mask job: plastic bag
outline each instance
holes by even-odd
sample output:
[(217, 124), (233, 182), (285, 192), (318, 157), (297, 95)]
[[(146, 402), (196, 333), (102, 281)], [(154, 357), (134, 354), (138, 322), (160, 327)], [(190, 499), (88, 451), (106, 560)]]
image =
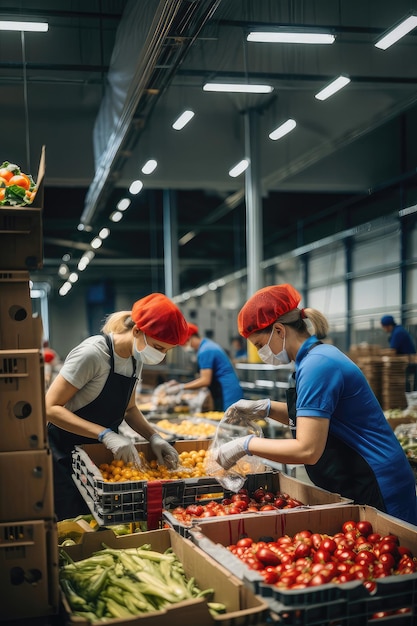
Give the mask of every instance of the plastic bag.
[(263, 433), (262, 428), (255, 423), (247, 416), (239, 415), (237, 411), (232, 406), (224, 416), (217, 427), (216, 432), (208, 450), (205, 467), (208, 475), (215, 477), (224, 489), (237, 492), (242, 488), (246, 480), (247, 474), (253, 473), (257, 473), (265, 471), (265, 466), (261, 458), (254, 455), (245, 455), (231, 468), (227, 470), (220, 466), (215, 459), (216, 455), (216, 451), (221, 445), (239, 437), (243, 437), (251, 434), (257, 437), (263, 437)]

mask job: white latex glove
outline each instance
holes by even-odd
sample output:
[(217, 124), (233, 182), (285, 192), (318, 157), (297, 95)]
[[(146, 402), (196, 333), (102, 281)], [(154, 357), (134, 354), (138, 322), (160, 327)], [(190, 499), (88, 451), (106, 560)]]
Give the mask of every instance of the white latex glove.
[(174, 384), (167, 386), (165, 390), (166, 395), (170, 396), (179, 394), (184, 388), (184, 384)]
[(105, 433), (101, 440), (104, 445), (111, 451), (116, 459), (121, 459), (126, 463), (131, 462), (139, 467), (141, 465), (138, 453), (131, 439), (110, 430), (109, 432)]
[(271, 400), (268, 398), (253, 401), (242, 399), (229, 406), (225, 412), (225, 417), (231, 416), (234, 417), (246, 417), (257, 419), (263, 419), (269, 416), (271, 404)]
[(178, 466), (179, 458), (178, 453), (173, 446), (162, 438), (159, 434), (155, 433), (150, 437), (149, 442), (153, 452), (157, 458), (158, 465), (165, 465), (169, 469), (174, 469)]
[(222, 467), (226, 470), (228, 470), (232, 467), (244, 456), (248, 454), (251, 455), (248, 449), (249, 442), (255, 435), (248, 435), (246, 436), (237, 438), (233, 440), (223, 444), (213, 451), (213, 459)]

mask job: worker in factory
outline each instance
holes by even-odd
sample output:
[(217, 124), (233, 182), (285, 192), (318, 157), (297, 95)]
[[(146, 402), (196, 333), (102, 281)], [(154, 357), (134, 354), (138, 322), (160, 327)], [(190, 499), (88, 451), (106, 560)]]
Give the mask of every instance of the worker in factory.
[(416, 352), (416, 348), (411, 336), (405, 328), (401, 325), (396, 323), (392, 315), (384, 315), (380, 321), (382, 329), (388, 334), (389, 347), (395, 350), (396, 354), (400, 355), (415, 354)]
[(301, 297), (297, 290), (288, 283), (261, 288), (243, 306), (238, 315), (238, 331), (252, 343), (265, 363), (277, 365), (295, 362), (295, 387), (287, 391), (287, 403), (264, 399), (257, 401), (242, 400), (229, 407), (225, 414), (263, 419), (268, 417), (290, 426), (293, 439), (275, 439), (259, 438), (252, 435), (237, 438), (218, 447), (215, 460), (226, 470), (232, 468), (239, 459), (246, 455), (256, 455), (282, 464), (304, 464), (309, 477), (315, 485), (353, 500), (355, 504), (369, 505), (407, 522), (417, 525), (417, 508), (415, 479), (409, 463), (374, 394), (361, 370), (343, 353), (333, 345), (321, 343), (328, 331), (327, 318), (314, 308), (299, 308)]
[(169, 350), (185, 342), (188, 336), (188, 324), (180, 311), (172, 301), (163, 294), (153, 293), (135, 302), (131, 311), (122, 311), (114, 313), (108, 317), (102, 329), (102, 334), (87, 338), (69, 353), (59, 373), (46, 393), (46, 414), (48, 422), (48, 437), (53, 457), (55, 512), (59, 520), (90, 512), (72, 479), (72, 451), (75, 445), (102, 442), (113, 454), (115, 458), (140, 465), (139, 457), (132, 439), (118, 434), (118, 428), (123, 419), (135, 431), (149, 441), (158, 463), (173, 469), (178, 465), (178, 452), (158, 434), (136, 406), (135, 397), (135, 386), (141, 375), (143, 364), (156, 365), (162, 361)]
[(193, 390), (208, 387), (213, 397), (214, 410), (223, 411), (232, 403), (243, 398), (243, 390), (232, 363), (225, 351), (219, 344), (206, 337), (202, 338), (199, 333), (199, 329), (197, 325), (190, 323), (188, 337), (184, 347), (191, 347), (196, 353), (199, 372), (196, 378), (188, 382), (179, 384), (175, 381), (169, 381), (166, 387), (166, 394), (175, 396), (185, 390)]

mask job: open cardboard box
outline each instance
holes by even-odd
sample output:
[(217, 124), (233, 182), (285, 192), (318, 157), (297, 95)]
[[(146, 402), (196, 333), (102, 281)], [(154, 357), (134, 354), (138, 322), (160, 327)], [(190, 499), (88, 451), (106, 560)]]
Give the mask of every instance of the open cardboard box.
[[(408, 608), (415, 610), (417, 603), (417, 574), (399, 575), (378, 579), (376, 594), (370, 597), (360, 581), (353, 581), (343, 584), (329, 584), (297, 590), (284, 590), (265, 583), (257, 571), (251, 570), (228, 550), (227, 546), (235, 543), (241, 536), (248, 536), (258, 541), (262, 535), (275, 539), (286, 534), (291, 536), (300, 531), (307, 529), (313, 532), (332, 535), (341, 531), (342, 525), (347, 520), (368, 520), (372, 525), (374, 531), (384, 535), (393, 534), (398, 536), (400, 544), (408, 548), (417, 556), (417, 527), (383, 513), (372, 507), (356, 505), (332, 506), (302, 510), (293, 509), (282, 515), (273, 513), (261, 515), (241, 516), (235, 520), (230, 517), (226, 520), (220, 519), (202, 524), (190, 531), (191, 540), (205, 552), (229, 570), (254, 592), (267, 599), (269, 606), (273, 608), (313, 605), (322, 605), (332, 602), (345, 602), (346, 606), (359, 607), (358, 611), (367, 616), (380, 609), (382, 600), (397, 609)], [(354, 620), (346, 623), (355, 624)]]
[[(297, 511), (305, 507), (321, 507), (331, 505), (336, 505), (351, 504), (352, 500), (343, 497), (338, 494), (333, 493), (311, 484), (302, 481), (277, 471), (257, 475), (253, 474), (249, 475), (245, 485), (251, 495), (257, 488), (262, 487), (267, 491), (274, 493), (288, 493), (291, 497), (296, 499), (303, 503), (304, 507), (297, 507)], [(190, 526), (187, 526), (176, 519), (170, 510), (165, 510), (163, 513), (165, 521), (182, 535), (187, 536)], [(191, 527), (202, 524), (209, 523), (217, 519), (215, 516), (211, 518), (197, 519), (192, 520)], [(290, 509), (277, 509), (276, 513), (286, 514)], [(220, 520), (236, 518), (236, 515), (220, 517)], [(267, 515), (270, 511), (266, 512), (253, 513), (253, 515)], [(184, 505), (192, 504), (193, 502), (186, 501)], [(203, 503), (205, 501), (201, 500), (195, 502)], [(245, 512), (242, 516), (248, 516)]]
[(43, 239), (42, 216), (44, 197), (45, 155), (45, 146), (43, 146), (41, 153), (37, 177), (35, 181), (37, 185), (37, 192), (32, 204), (23, 207), (5, 206), (0, 206), (0, 268), (15, 270), (33, 270), (43, 268)]
[[(213, 601), (226, 604), (227, 610), (225, 614), (213, 617), (208, 610), (205, 598), (195, 599), (179, 603), (165, 610), (130, 618), (109, 620), (109, 624), (117, 626), (159, 626), (163, 623), (181, 624), (181, 626), (212, 626), (217, 623), (229, 626), (241, 626), (263, 624), (268, 610), (267, 603), (254, 594), (224, 568), (209, 557), (189, 540), (181, 537), (171, 529), (164, 529), (118, 537), (110, 530), (84, 534), (80, 543), (67, 547), (66, 551), (74, 561), (78, 561), (101, 549), (104, 544), (113, 548), (123, 549), (150, 544), (153, 550), (163, 552), (171, 547), (183, 565), (187, 578), (194, 577), (198, 586), (202, 589), (215, 588)], [(90, 626), (85, 619), (72, 614), (64, 595), (62, 593), (62, 600), (67, 617), (67, 624), (75, 626)]]

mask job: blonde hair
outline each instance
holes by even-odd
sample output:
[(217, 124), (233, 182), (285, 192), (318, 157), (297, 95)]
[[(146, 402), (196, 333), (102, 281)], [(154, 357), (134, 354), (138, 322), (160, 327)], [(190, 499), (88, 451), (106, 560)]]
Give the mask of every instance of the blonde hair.
[[(317, 309), (309, 308), (300, 309), (296, 308), (281, 316), (276, 321), (293, 326), (298, 331), (307, 329), (311, 334), (315, 334), (318, 339), (323, 339), (327, 336), (329, 329), (329, 324), (327, 318), (319, 311)], [(313, 332), (310, 332), (309, 326), (313, 326)], [(308, 322), (304, 322), (306, 318)]]
[(106, 319), (104, 324), (101, 329), (104, 334), (115, 333), (123, 333), (128, 331), (132, 329), (135, 325), (132, 319), (131, 315), (131, 311), (120, 311), (109, 315)]

